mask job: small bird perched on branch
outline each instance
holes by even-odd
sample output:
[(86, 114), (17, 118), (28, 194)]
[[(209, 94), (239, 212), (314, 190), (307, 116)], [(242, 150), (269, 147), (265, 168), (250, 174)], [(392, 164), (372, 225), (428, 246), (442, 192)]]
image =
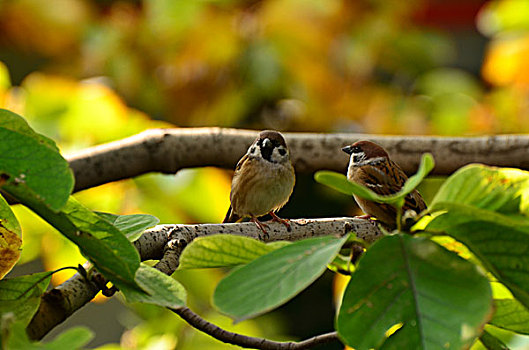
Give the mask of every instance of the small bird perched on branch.
[(242, 218), (250, 217), (266, 236), (265, 224), (259, 221), (258, 217), (268, 214), (272, 215), (273, 221), (280, 222), (290, 229), (289, 221), (280, 218), (274, 213), (285, 205), (293, 191), (295, 180), (295, 172), (290, 160), (289, 151), (284, 138), (280, 132), (267, 130), (261, 132), (257, 138), (237, 164), (232, 181), (230, 197), (231, 204), (223, 223), (236, 222)]
[[(347, 178), (351, 181), (366, 187), (380, 195), (390, 195), (399, 191), (408, 179), (400, 166), (391, 160), (388, 154), (381, 146), (369, 141), (359, 141), (341, 149), (350, 156), (350, 160), (347, 173)], [(396, 226), (396, 208), (389, 204), (373, 202), (354, 195), (355, 200), (364, 213), (369, 217), (373, 216), (393, 230)], [(403, 214), (412, 209), (417, 215), (427, 208), (422, 197), (416, 189), (405, 197), (405, 203), (402, 209)]]

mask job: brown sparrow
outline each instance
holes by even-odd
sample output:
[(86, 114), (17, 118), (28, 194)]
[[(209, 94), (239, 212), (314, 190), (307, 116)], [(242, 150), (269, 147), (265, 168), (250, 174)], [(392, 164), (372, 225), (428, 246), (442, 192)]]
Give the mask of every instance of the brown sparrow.
[[(341, 149), (350, 156), (350, 161), (348, 167), (347, 178), (351, 181), (364, 186), (376, 193), (380, 195), (390, 195), (399, 191), (402, 187), (408, 178), (400, 167), (390, 159), (387, 153), (381, 146), (369, 141), (359, 141)], [(388, 204), (373, 202), (354, 195), (355, 200), (364, 213), (369, 217), (373, 216), (386, 225), (391, 228), (396, 228), (396, 208)], [(405, 197), (405, 203), (401, 212), (405, 213), (409, 210), (413, 210), (417, 215), (427, 208), (422, 197), (416, 189)]]
[(280, 221), (290, 230), (290, 225), (287, 220), (278, 217), (275, 212), (285, 205), (292, 193), (295, 182), (295, 172), (290, 160), (289, 152), (284, 138), (280, 132), (267, 130), (261, 132), (257, 138), (237, 164), (232, 181), (230, 197), (231, 204), (223, 223), (235, 222), (244, 217), (249, 217), (266, 234), (265, 225), (259, 221), (258, 217), (268, 214), (272, 215), (273, 221)]

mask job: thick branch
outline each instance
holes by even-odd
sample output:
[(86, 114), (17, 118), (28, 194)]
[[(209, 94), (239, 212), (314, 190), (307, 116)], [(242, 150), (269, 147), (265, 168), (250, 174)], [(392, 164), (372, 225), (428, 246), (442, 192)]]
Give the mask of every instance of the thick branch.
[(193, 327), (223, 342), (248, 348), (253, 348), (265, 350), (297, 350), (308, 349), (318, 345), (338, 340), (337, 332), (332, 332), (313, 337), (300, 342), (276, 342), (262, 338), (250, 337), (235, 333), (229, 332), (205, 320), (188, 308), (185, 307), (177, 309), (171, 309)]
[[(257, 228), (253, 222), (237, 224), (210, 224), (188, 225), (159, 225), (145, 232), (134, 244), (138, 250), (142, 260), (153, 259), (161, 259), (155, 267), (167, 274), (172, 274), (178, 266), (178, 261), (180, 253), (184, 247), (197, 237), (221, 233), (229, 233), (243, 235), (260, 239), (263, 233)], [(40, 339), (56, 326), (95, 297), (100, 289), (95, 283), (88, 281), (77, 273), (67, 281), (44, 294), (41, 299), (41, 305), (27, 328), (28, 333), (32, 339)], [(291, 232), (287, 232), (283, 225), (273, 222), (269, 222), (269, 236), (265, 241), (286, 240), (294, 241), (305, 238), (333, 234), (341, 234), (351, 230), (357, 233), (358, 237), (370, 242), (374, 241), (382, 235), (381, 231), (372, 221), (353, 218), (332, 218), (328, 219), (303, 219), (291, 220)]]
[[(90, 148), (67, 156), (76, 178), (76, 191), (150, 172), (174, 173), (183, 168), (203, 166), (215, 166), (232, 169), (256, 136), (258, 131), (214, 128), (188, 128), (184, 129), (152, 129), (128, 138)], [(323, 169), (345, 172), (348, 156), (341, 151), (342, 147), (360, 139), (369, 139), (385, 147), (393, 159), (408, 173), (415, 172), (422, 153), (431, 151), (436, 161), (436, 166), (432, 174), (447, 175), (469, 163), (482, 163), (492, 165), (514, 167), (529, 170), (529, 135), (507, 135), (466, 138), (414, 136), (388, 136), (357, 134), (284, 133), (291, 151), (292, 159), (297, 172), (308, 173)]]

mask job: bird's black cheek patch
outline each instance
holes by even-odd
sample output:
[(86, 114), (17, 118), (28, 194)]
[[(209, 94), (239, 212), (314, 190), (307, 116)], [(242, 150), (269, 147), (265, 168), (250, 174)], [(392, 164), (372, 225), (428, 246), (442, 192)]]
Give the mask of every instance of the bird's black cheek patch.
[(362, 153), (353, 153), (353, 162), (356, 163), (360, 163), (364, 158), (364, 154)]
[(286, 154), (286, 150), (284, 149), (278, 149), (279, 154), (282, 156), (284, 156)]
[(269, 148), (261, 147), (261, 154), (263, 158), (269, 161), (271, 161), (271, 157), (273, 149), (271, 148)]

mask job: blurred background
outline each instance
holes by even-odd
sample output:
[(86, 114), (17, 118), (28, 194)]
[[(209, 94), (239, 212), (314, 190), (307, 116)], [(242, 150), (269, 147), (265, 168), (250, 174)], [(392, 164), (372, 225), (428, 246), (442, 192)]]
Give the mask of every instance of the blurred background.
[[(397, 1), (373, 0), (142, 0), (0, 0), (0, 106), (25, 116), (33, 128), (58, 142), (63, 154), (132, 135), (150, 127), (220, 126), (257, 129), (270, 128), (287, 131), (343, 132), (437, 135), (469, 135), (529, 132), (529, 0), (423, 0)], [(83, 191), (75, 196), (91, 209), (123, 214), (148, 213), (159, 217), (162, 223), (220, 222), (227, 211), (231, 171), (212, 168), (183, 170), (174, 176), (152, 174)], [(215, 349), (230, 348), (185, 326), (175, 315), (147, 305), (123, 306), (116, 297), (106, 301), (103, 296), (68, 320), (66, 328), (76, 323), (86, 324), (97, 333), (90, 346), (108, 349)], [(174, 275), (188, 288), (190, 308), (219, 325), (248, 334), (279, 339), (304, 338), (333, 329), (333, 283), (340, 284), (329, 272), (312, 287), (276, 312), (232, 326), (229, 319), (213, 311), (209, 303), (214, 286), (225, 272), (221, 270), (179, 271)], [(21, 260), (11, 275), (45, 269), (49, 270), (85, 261), (73, 245), (21, 206), (14, 209), (23, 226), (23, 250)], [(315, 184), (311, 175), (299, 176), (291, 202), (279, 214), (289, 218), (356, 215), (353, 200)], [(432, 178), (421, 190), (430, 199), (441, 180)], [(54, 275), (55, 285), (67, 279), (69, 272)]]

